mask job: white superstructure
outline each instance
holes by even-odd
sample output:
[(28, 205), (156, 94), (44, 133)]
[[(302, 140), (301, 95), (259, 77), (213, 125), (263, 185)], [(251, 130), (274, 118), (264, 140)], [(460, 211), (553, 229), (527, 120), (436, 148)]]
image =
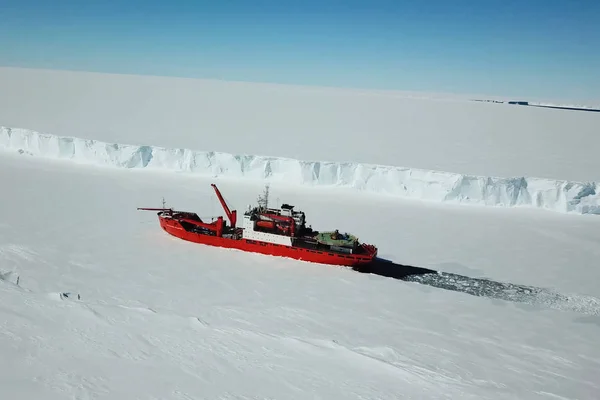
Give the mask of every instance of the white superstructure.
[(250, 213), (245, 213), (243, 217), (243, 238), (246, 239), (259, 241), (278, 244), (288, 246), (292, 246), (292, 238), (288, 236), (280, 235), (269, 233), (257, 231), (254, 230), (256, 221), (252, 221)]

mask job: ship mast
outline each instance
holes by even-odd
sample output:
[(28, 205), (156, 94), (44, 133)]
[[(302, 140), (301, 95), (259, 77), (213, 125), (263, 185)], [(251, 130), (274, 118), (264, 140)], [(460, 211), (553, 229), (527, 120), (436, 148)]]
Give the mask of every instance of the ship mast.
[(264, 208), (264, 209), (268, 208), (269, 189), (269, 185), (267, 184), (263, 192), (262, 197), (260, 194), (258, 197), (257, 201), (260, 208)]

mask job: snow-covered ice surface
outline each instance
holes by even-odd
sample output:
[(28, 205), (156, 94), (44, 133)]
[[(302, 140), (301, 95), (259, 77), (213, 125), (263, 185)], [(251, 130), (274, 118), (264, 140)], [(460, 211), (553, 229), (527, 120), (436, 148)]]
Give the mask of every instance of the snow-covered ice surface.
[[(0, 218), (0, 398), (189, 399), (387, 399), (410, 398), (461, 399), (597, 399), (600, 392), (600, 267), (600, 218), (580, 213), (596, 213), (600, 114), (471, 101), (461, 97), (194, 80), (0, 68), (0, 149)], [(203, 218), (223, 214), (209, 183), (216, 181), (230, 204), (241, 210), (261, 192), (263, 179), (271, 180), (271, 201), (291, 203), (305, 211), (313, 227), (353, 232), (366, 242), (378, 244), (380, 256), (395, 263), (380, 263), (372, 272), (399, 276), (423, 267), (433, 272), (396, 279), (372, 274), (185, 243), (162, 232), (153, 213), (137, 211), (136, 206), (159, 207), (164, 195), (169, 206), (197, 211)], [(528, 207), (462, 207), (444, 202), (492, 205), (524, 205)]]
[(472, 97), (375, 91), (301, 87), (145, 76), (137, 76), (0, 68), (0, 125), (111, 143), (125, 143), (226, 153), (282, 157), (303, 160), (361, 163), (396, 166), (479, 176), (514, 177), (534, 177), (582, 182), (599, 180), (600, 162), (596, 149), (600, 146), (600, 113), (548, 109), (471, 101)]
[[(332, 267), (195, 245), (168, 236), (159, 229), (154, 213), (135, 210), (140, 206), (159, 206), (163, 195), (170, 206), (198, 211), (202, 217), (222, 212), (207, 179), (178, 174), (81, 166), (6, 153), (0, 155), (0, 187), (4, 188), (0, 210), (0, 351), (0, 398), (191, 399), (387, 399), (410, 398), (463, 399), (595, 399), (600, 391), (600, 336), (598, 247), (600, 219), (523, 209), (492, 209), (422, 204), (363, 193), (351, 196), (349, 189), (271, 187), (271, 201), (291, 203), (305, 210), (314, 227), (354, 231), (362, 240), (379, 244), (381, 257), (468, 277), (547, 288), (566, 296), (564, 308), (484, 297)], [(216, 181), (229, 203), (240, 209), (256, 199), (262, 185), (230, 179)]]
[(141, 168), (192, 173), (216, 177), (243, 178), (296, 185), (340, 186), (420, 200), (509, 207), (522, 206), (582, 214), (600, 214), (600, 196), (596, 182), (574, 182), (528, 177), (516, 177), (506, 178), (462, 175), (448, 172), (420, 170), (411, 168), (365, 164), (348, 162), (312, 161), (255, 155), (219, 153), (212, 151), (197, 151), (189, 149), (169, 149), (151, 146), (101, 142), (96, 140), (57, 136), (24, 129), (16, 129), (0, 126), (0, 148), (22, 154), (55, 159), (68, 160), (80, 163), (123, 168)]

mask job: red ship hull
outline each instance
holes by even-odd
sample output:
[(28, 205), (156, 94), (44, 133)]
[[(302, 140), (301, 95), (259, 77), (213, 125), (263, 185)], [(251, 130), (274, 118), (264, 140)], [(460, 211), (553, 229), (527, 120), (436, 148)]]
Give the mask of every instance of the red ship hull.
[(338, 230), (325, 232), (314, 231), (310, 226), (306, 226), (305, 213), (288, 204), (282, 204), (280, 209), (267, 208), (268, 187), (258, 207), (250, 207), (242, 216), (242, 227), (237, 227), (237, 211), (228, 207), (216, 185), (211, 184), (229, 220), (229, 227), (221, 215), (211, 222), (205, 222), (196, 213), (187, 211), (176, 211), (171, 208), (140, 208), (137, 210), (157, 211), (161, 228), (170, 235), (187, 241), (206, 245), (287, 258), (316, 263), (345, 266), (357, 266), (371, 263), (377, 255), (378, 249), (373, 245), (360, 243), (356, 237), (348, 233), (340, 234)]
[(273, 243), (257, 241), (241, 238), (238, 239), (192, 232), (185, 229), (178, 220), (159, 215), (159, 222), (162, 229), (171, 235), (184, 240), (195, 243), (218, 247), (227, 248), (273, 256), (284, 257), (309, 262), (324, 264), (346, 266), (353, 266), (364, 265), (372, 262), (377, 253), (377, 249), (373, 246), (365, 245), (365, 252), (360, 254), (343, 254), (320, 250), (300, 247), (282, 245)]

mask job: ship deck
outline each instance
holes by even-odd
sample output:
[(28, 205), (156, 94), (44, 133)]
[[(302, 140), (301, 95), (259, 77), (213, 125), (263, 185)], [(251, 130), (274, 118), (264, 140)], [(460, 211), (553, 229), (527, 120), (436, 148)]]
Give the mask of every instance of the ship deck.
[(334, 231), (329, 231), (325, 232), (319, 232), (314, 238), (318, 241), (324, 244), (340, 247), (353, 247), (357, 239), (355, 236), (347, 233), (341, 233)]

